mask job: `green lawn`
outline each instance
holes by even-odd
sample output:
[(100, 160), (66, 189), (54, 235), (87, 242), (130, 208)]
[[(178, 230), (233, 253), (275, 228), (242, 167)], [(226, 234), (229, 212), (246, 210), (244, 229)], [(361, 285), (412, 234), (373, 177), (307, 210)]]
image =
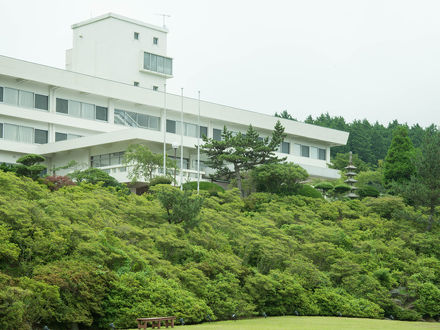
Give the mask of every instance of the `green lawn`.
[(263, 329), (267, 330), (278, 329), (325, 330), (323, 329), (336, 330), (350, 330), (354, 329), (365, 330), (391, 330), (395, 329), (397, 330), (440, 329), (440, 323), (422, 322), (411, 322), (352, 318), (325, 317), (269, 317), (266, 319), (262, 318), (234, 321), (227, 321), (207, 323), (189, 326), (185, 326), (186, 329), (203, 330), (224, 330), (234, 329), (247, 330), (256, 330)]

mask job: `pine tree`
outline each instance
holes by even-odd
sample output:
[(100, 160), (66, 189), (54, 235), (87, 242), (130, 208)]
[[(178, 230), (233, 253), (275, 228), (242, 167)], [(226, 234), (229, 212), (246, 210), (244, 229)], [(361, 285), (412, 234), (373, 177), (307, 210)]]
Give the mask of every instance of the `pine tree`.
[(383, 165), (384, 175), (384, 180), (386, 185), (389, 186), (394, 182), (399, 183), (404, 183), (409, 181), (411, 177), (415, 172), (414, 159), (415, 153), (413, 145), (408, 135), (408, 131), (406, 126), (400, 126), (393, 131), (393, 138)]

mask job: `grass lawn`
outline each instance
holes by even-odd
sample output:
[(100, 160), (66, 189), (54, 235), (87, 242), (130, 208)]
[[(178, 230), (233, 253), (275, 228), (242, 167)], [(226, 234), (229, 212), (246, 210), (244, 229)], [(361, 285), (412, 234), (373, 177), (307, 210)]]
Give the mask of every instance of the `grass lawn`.
[(422, 322), (411, 322), (354, 318), (330, 317), (297, 317), (289, 316), (287, 317), (269, 317), (266, 319), (262, 318), (234, 321), (227, 321), (207, 323), (197, 325), (185, 326), (186, 329), (203, 330), (237, 329), (244, 330), (256, 330), (263, 329), (267, 330), (278, 329), (325, 330), (323, 329), (336, 330), (349, 330), (353, 329), (366, 330), (391, 330), (395, 329), (397, 330), (440, 329), (440, 323)]

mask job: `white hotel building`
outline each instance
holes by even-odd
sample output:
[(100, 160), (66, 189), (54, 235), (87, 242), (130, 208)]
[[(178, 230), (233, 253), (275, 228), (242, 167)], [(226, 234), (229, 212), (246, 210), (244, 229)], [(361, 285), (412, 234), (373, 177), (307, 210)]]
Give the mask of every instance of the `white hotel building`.
[[(122, 156), (128, 145), (135, 143), (146, 143), (153, 152), (162, 153), (165, 137), (167, 154), (174, 155), (172, 144), (181, 141), (181, 131), (180, 118), (183, 99), (183, 176), (185, 181), (197, 179), (197, 134), (203, 134), (219, 140), (221, 131), (225, 125), (229, 130), (245, 132), (250, 123), (264, 136), (270, 136), (277, 119), (284, 125), (287, 137), (280, 148), (279, 156), (287, 156), (287, 160), (298, 164), (307, 170), (311, 176), (326, 178), (339, 178), (338, 171), (328, 168), (331, 147), (346, 144), (349, 133), (284, 119), (205, 101), (200, 101), (200, 133), (197, 128), (199, 100), (164, 92), (166, 80), (173, 77), (173, 59), (167, 55), (167, 29), (110, 13), (73, 25), (73, 48), (66, 51), (66, 70), (6, 57), (0, 55), (0, 162), (13, 163), (24, 154), (32, 153), (44, 155), (48, 168), (57, 168), (75, 159), (83, 168), (96, 167), (105, 170), (121, 182), (128, 182), (126, 167), (122, 163)], [(206, 178), (207, 170), (201, 163), (202, 178)], [(180, 146), (176, 157), (180, 159)], [(62, 170), (56, 174), (66, 174)]]

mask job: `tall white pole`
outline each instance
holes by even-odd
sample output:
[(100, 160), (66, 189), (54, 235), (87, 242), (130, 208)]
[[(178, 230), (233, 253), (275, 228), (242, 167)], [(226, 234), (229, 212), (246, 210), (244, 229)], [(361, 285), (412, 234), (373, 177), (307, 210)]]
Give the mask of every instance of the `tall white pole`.
[(183, 113), (183, 88), (181, 88), (181, 141), (180, 145), (181, 143), (180, 168), (180, 189), (183, 190), (183, 136), (184, 132)]
[(166, 101), (167, 103), (167, 99), (166, 82), (164, 85), (164, 100), (163, 117), (163, 121), (162, 125), (163, 131), (163, 175), (165, 176), (167, 175), (166, 170), (167, 153), (166, 148), (166, 130), (167, 110), (167, 106)]
[(200, 132), (201, 134), (200, 125), (200, 91), (198, 91), (198, 114), (197, 137), (197, 194), (199, 194), (200, 186)]

